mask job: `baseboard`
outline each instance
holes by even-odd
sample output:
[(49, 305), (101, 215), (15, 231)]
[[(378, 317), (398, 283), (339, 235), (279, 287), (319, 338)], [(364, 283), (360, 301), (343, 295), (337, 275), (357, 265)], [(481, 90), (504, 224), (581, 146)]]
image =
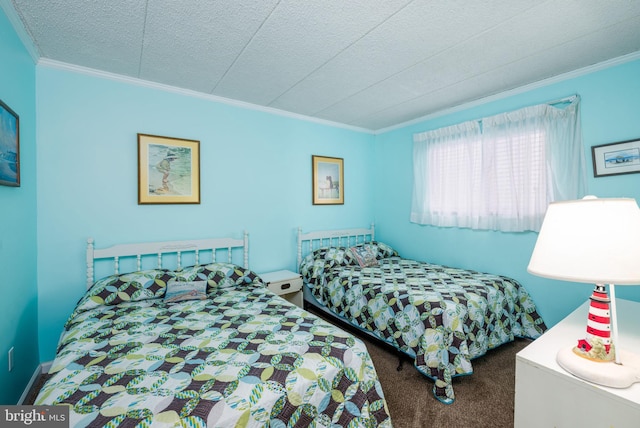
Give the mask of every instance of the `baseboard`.
[(22, 405), (28, 396), (36, 382), (41, 374), (48, 372), (52, 364), (51, 360), (50, 362), (46, 362), (38, 365), (30, 379), (30, 380), (22, 394), (17, 404)]

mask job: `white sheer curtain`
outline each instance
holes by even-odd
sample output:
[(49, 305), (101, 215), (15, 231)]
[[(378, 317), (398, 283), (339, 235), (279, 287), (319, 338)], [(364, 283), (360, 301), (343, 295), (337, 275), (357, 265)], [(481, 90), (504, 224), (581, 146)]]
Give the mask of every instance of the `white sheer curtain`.
[(579, 97), (574, 96), (561, 106), (544, 104), (461, 124), (414, 135), (414, 183), (411, 222), (447, 227), (462, 227), (508, 231), (539, 231), (549, 201), (582, 198), (586, 187), (586, 170), (580, 130)]

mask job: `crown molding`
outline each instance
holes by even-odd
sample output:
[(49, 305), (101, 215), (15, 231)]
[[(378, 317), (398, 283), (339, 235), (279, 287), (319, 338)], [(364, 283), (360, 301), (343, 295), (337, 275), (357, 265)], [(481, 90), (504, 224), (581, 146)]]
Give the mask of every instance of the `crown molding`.
[[(45, 58), (39, 58), (36, 63), (40, 66), (68, 71), (121, 82), (125, 83), (178, 94), (185, 96), (203, 99), (223, 104), (318, 124), (367, 134), (378, 135), (412, 125), (479, 106), (485, 104), (518, 95), (557, 83), (575, 78), (640, 59), (640, 50), (632, 53), (595, 64), (545, 79), (503, 92), (439, 111), (388, 127), (382, 128), (376, 130), (354, 126), (277, 109), (196, 91), (163, 84), (123, 75), (75, 65)], [(0, 5), (4, 5), (8, 0), (0, 0)], [(32, 43), (30, 45), (35, 53), (39, 57)]]
[(252, 110), (299, 120), (316, 123), (322, 125), (354, 131), (362, 133), (373, 134), (372, 130), (308, 116), (270, 107), (263, 106), (196, 91), (150, 81), (123, 75), (75, 65), (45, 58), (40, 58), (36, 65), (39, 66), (67, 71), (120, 82), (133, 85), (169, 92), (189, 97), (197, 98), (241, 108)]
[(485, 104), (517, 95), (564, 81), (575, 78), (640, 59), (640, 50), (632, 53), (601, 62), (542, 80), (516, 88), (446, 109), (433, 113), (395, 125), (373, 131), (374, 134), (377, 135), (408, 126), (472, 108)]

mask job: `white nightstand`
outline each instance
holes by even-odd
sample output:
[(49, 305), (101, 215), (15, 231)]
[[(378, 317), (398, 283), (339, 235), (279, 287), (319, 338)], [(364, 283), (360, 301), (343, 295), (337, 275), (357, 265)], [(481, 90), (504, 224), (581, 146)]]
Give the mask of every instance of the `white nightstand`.
[[(602, 427), (631, 428), (640, 426), (640, 383), (635, 383), (630, 388), (620, 389), (601, 386), (580, 379), (565, 371), (556, 363), (556, 353), (563, 348), (570, 347), (585, 336), (587, 319), (589, 309), (587, 301), (572, 313), (516, 355), (515, 413), (514, 424), (516, 428), (531, 427)], [(619, 340), (621, 349), (640, 355), (640, 303), (616, 298), (619, 329)]]
[(302, 279), (300, 274), (286, 270), (281, 270), (279, 271), (271, 272), (260, 274), (259, 275), (266, 284), (269, 290), (302, 308), (303, 306)]

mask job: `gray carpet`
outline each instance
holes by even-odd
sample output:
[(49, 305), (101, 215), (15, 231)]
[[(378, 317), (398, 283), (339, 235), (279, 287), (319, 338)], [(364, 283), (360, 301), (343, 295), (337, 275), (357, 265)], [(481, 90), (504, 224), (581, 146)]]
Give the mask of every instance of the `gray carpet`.
[(513, 427), (513, 422), (515, 379), (515, 354), (529, 344), (530, 340), (520, 339), (490, 351), (485, 355), (472, 361), (474, 372), (471, 376), (454, 377), (454, 390), (456, 397), (454, 403), (449, 405), (441, 403), (432, 394), (433, 381), (420, 374), (413, 366), (409, 359), (405, 357), (402, 370), (397, 371), (399, 359), (393, 351), (363, 338), (370, 353), (379, 376), (392, 419), (395, 428), (450, 428), (483, 427), (502, 428)]

